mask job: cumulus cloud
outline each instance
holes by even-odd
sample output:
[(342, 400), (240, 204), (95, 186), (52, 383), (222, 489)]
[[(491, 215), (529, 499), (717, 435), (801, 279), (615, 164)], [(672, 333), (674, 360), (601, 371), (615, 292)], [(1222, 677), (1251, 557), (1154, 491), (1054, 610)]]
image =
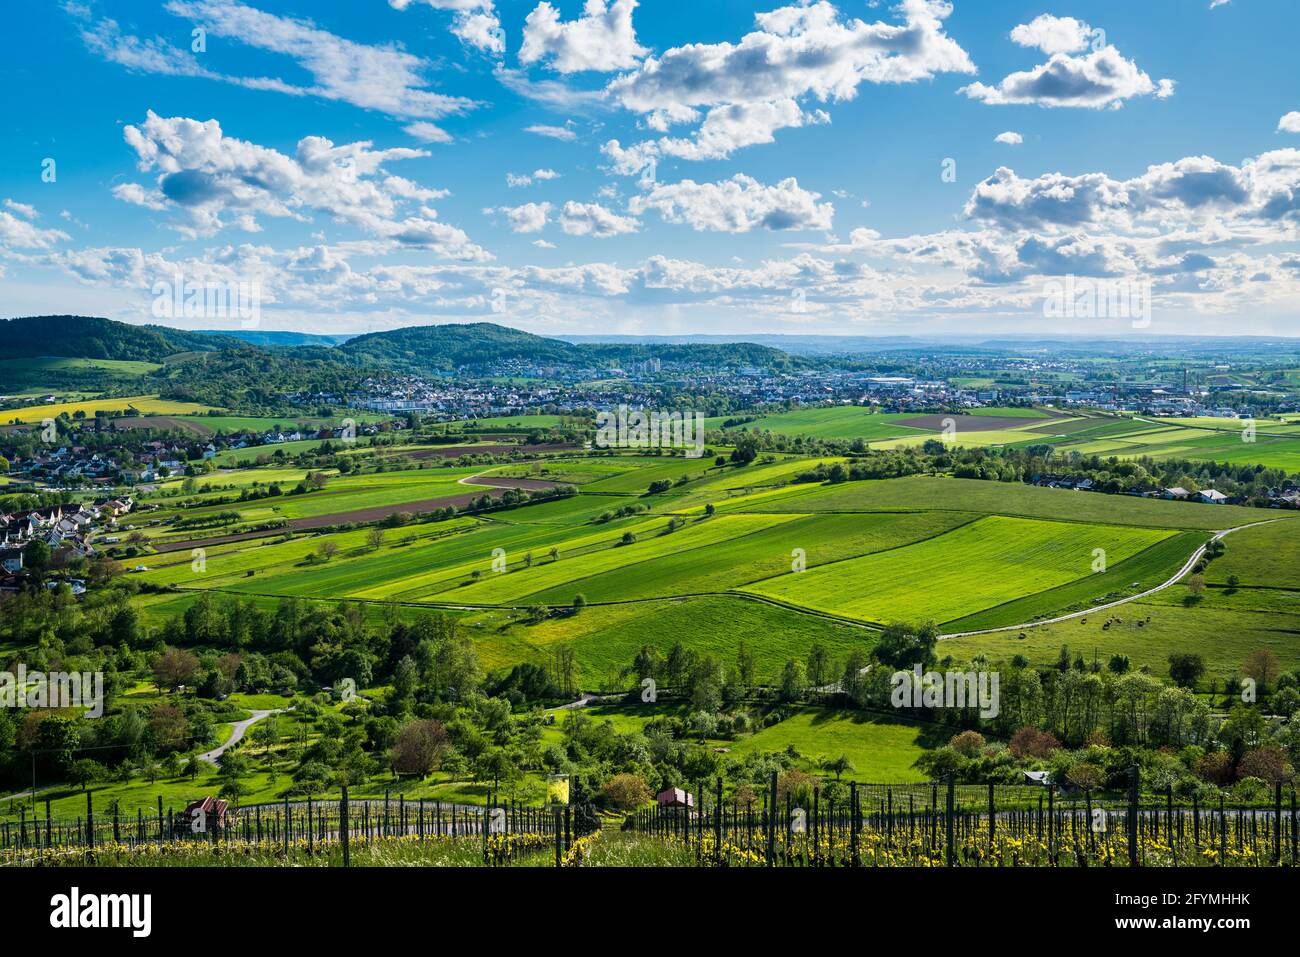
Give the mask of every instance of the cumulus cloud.
[(1279, 119), (1277, 132), (1300, 133), (1300, 111), (1291, 111)]
[(523, 43), (519, 52), (520, 63), (528, 65), (544, 62), (559, 73), (594, 71), (606, 72), (634, 68), (649, 51), (637, 43), (632, 18), (638, 0), (586, 0), (583, 14), (575, 21), (561, 22), (559, 11), (550, 2), (541, 2), (525, 19)]
[(736, 42), (696, 43), (670, 49), (608, 84), (608, 94), (626, 109), (645, 116), (649, 127), (662, 132), (675, 123), (701, 123), (693, 138), (652, 140), (626, 147), (613, 139), (603, 149), (618, 171), (631, 175), (665, 154), (690, 159), (721, 158), (744, 146), (771, 141), (776, 130), (830, 119), (822, 110), (806, 111), (800, 102), (809, 98), (825, 103), (852, 99), (862, 83), (908, 83), (946, 72), (975, 73), (967, 53), (943, 31), (943, 21), (953, 9), (945, 0), (905, 0), (897, 6), (905, 21), (901, 24), (844, 19), (831, 3), (820, 1), (756, 14), (756, 29)]
[(500, 213), (507, 218), (513, 231), (517, 233), (532, 233), (541, 231), (546, 226), (552, 206), (549, 202), (537, 203), (529, 203), (510, 208), (506, 206), (486, 209), (486, 213)]
[(1131, 60), (1125, 59), (1114, 46), (1105, 43), (1104, 32), (1074, 18), (1043, 15), (1028, 23), (1017, 26), (1011, 33), (1012, 40), (1023, 46), (1037, 48), (1050, 55), (1048, 61), (1029, 70), (1010, 74), (992, 86), (977, 81), (959, 90), (973, 99), (994, 105), (1033, 104), (1049, 107), (1116, 108), (1132, 97), (1148, 95), (1165, 98), (1174, 94), (1174, 82), (1166, 78), (1155, 82)]
[(737, 174), (729, 180), (716, 183), (699, 183), (688, 179), (678, 183), (657, 185), (645, 195), (634, 197), (628, 208), (638, 216), (651, 209), (658, 211), (666, 221), (690, 225), (694, 230), (742, 233), (759, 227), (772, 230), (830, 229), (834, 212), (832, 203), (818, 203), (820, 194), (802, 189), (793, 176), (768, 187), (745, 174)]
[(421, 3), (433, 9), (454, 12), (451, 32), (469, 46), (491, 54), (500, 55), (505, 53), (505, 36), (494, 8), (493, 0), (389, 0), (390, 6), (398, 10), (405, 10), (415, 3)]
[(604, 238), (638, 231), (639, 224), (636, 219), (620, 215), (599, 204), (567, 201), (559, 214), (559, 222), (562, 230), (569, 235)]
[(1012, 131), (1006, 131), (999, 134), (994, 138), (995, 142), (1008, 145), (1019, 145), (1023, 143), (1023, 138), (1020, 133)]
[(1037, 48), (1049, 55), (1082, 51), (1096, 34), (1088, 24), (1072, 17), (1058, 17), (1048, 14), (1042, 14), (1029, 23), (1016, 26), (1010, 33), (1011, 40), (1021, 46)]
[(1203, 155), (1150, 166), (1143, 175), (1119, 181), (1101, 172), (1075, 175), (1051, 173), (1027, 180), (1004, 166), (976, 186), (964, 208), (966, 217), (1010, 230), (1067, 228), (1096, 223), (1119, 229), (1132, 229), (1139, 220), (1217, 216), (1241, 225), (1257, 225), (1295, 219), (1300, 211), (1300, 150), (1271, 151), (1235, 167)]
[(114, 193), (121, 199), (176, 211), (179, 215), (178, 229), (186, 236), (207, 236), (231, 226), (254, 232), (261, 230), (260, 217), (307, 219), (316, 212), (396, 245), (426, 249), (450, 258), (478, 260), (490, 258), (459, 229), (441, 222), (429, 204), (447, 195), (386, 172), (385, 163), (429, 155), (425, 151), (402, 148), (375, 150), (368, 141), (338, 145), (320, 136), (301, 138), (293, 156), (224, 134), (216, 119), (204, 122), (184, 117), (163, 118), (150, 110), (143, 124), (126, 126), (123, 137), (136, 153), (140, 171), (156, 173), (153, 189), (121, 187)]

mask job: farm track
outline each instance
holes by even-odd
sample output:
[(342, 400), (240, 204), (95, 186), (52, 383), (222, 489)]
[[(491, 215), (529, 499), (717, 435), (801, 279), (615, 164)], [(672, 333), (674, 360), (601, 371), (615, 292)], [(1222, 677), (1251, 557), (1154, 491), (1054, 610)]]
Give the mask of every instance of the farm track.
[(1101, 612), (1146, 598), (1172, 587), (1188, 574), (1203, 556), (1211, 543), (1243, 529), (1269, 524), (1279, 520), (1275, 519), (1251, 523), (1216, 532), (1208, 542), (1198, 548), (1175, 575), (1161, 584), (1135, 595), (1079, 611), (1047, 619), (987, 629), (939, 635), (939, 640), (987, 635), (1054, 624)]
[(251, 717), (238, 722), (233, 723), (231, 736), (226, 742), (216, 748), (199, 755), (200, 760), (216, 765), (223, 754), (242, 740), (247, 729), (256, 723), (273, 714), (281, 713), (286, 709), (273, 709), (271, 710), (256, 710), (251, 712)]

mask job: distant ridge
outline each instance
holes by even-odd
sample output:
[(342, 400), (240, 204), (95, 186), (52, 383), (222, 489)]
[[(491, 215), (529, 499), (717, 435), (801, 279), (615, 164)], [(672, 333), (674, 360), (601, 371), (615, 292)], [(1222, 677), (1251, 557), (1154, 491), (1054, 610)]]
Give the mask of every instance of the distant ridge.
[(60, 357), (160, 362), (168, 356), (183, 352), (212, 351), (239, 346), (238, 342), (220, 334), (199, 333), (152, 325), (137, 326), (98, 317), (58, 315), (14, 318), (0, 321), (0, 358), (30, 358), (54, 356)]
[(356, 337), (355, 335), (332, 335), (314, 334), (291, 331), (233, 330), (228, 331), (216, 330), (202, 330), (198, 334), (213, 336), (223, 336), (236, 339), (252, 345), (276, 347), (296, 347), (309, 346), (332, 347), (340, 345)]

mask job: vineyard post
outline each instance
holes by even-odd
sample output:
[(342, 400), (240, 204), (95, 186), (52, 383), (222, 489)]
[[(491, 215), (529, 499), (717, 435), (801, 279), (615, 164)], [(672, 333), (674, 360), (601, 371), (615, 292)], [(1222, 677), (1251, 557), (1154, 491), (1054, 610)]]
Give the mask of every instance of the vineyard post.
[(945, 832), (946, 840), (946, 866), (954, 866), (954, 815), (955, 793), (955, 775), (949, 774), (947, 778), (947, 786)]
[(850, 840), (851, 862), (854, 867), (859, 866), (858, 847), (858, 801), (857, 782), (850, 782)]
[(1138, 867), (1138, 801), (1140, 778), (1139, 768), (1135, 765), (1130, 770), (1127, 820), (1130, 867)]
[(1274, 841), (1273, 862), (1275, 866), (1280, 866), (1282, 857), (1282, 846), (1281, 842), (1282, 832), (1282, 782), (1275, 783), (1274, 830)]
[(1095, 854), (1095, 835), (1093, 825), (1093, 815), (1091, 795), (1091, 789), (1085, 789), (1084, 793), (1085, 801), (1085, 809), (1087, 821), (1087, 833), (1088, 855)]
[(767, 820), (767, 846), (766, 863), (769, 868), (775, 865), (775, 819), (777, 808), (777, 772), (773, 770), (770, 776), (770, 781)]
[(1227, 847), (1227, 824), (1225, 804), (1225, 798), (1221, 791), (1220, 796), (1219, 830), (1220, 844), (1220, 855), (1219, 866), (1225, 866)]
[(342, 845), (343, 865), (346, 869), (350, 865), (349, 805), (348, 800), (348, 790), (345, 783), (341, 789), (340, 812), (340, 837)]
[(716, 786), (715, 817), (715, 848), (718, 867), (722, 865), (722, 826), (723, 804), (723, 778), (718, 776)]
[(1055, 785), (1049, 784), (1047, 794), (1048, 817), (1047, 821), (1048, 851), (1049, 860), (1055, 862), (1056, 853), (1055, 840), (1056, 836), (1055, 827), (1055, 818), (1054, 803)]
[(93, 848), (94, 843), (93, 802), (93, 793), (87, 790), (87, 827), (86, 831), (87, 837), (86, 843), (88, 848)]
[(996, 827), (995, 787), (991, 780), (987, 785), (988, 797), (988, 805), (989, 823), (988, 827), (989, 835), (990, 852), (991, 852), (995, 841)]

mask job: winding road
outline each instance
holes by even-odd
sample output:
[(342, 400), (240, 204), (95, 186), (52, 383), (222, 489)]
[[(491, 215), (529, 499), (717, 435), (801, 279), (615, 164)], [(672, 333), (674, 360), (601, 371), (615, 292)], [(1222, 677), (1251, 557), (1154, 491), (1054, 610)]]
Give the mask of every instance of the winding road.
[(220, 746), (198, 756), (200, 760), (213, 764), (217, 764), (222, 754), (241, 740), (248, 728), (257, 722), (273, 714), (283, 713), (286, 709), (273, 709), (271, 710), (256, 710), (251, 712), (252, 717), (232, 724), (232, 733), (229, 739)]
[(1228, 535), (1247, 528), (1270, 524), (1279, 519), (1251, 523), (1216, 532), (1208, 542), (1197, 549), (1177, 573), (1169, 579), (1161, 584), (1138, 594), (1076, 612), (1047, 619), (988, 629), (940, 635), (938, 640), (984, 635), (1054, 624), (1112, 609), (1156, 594), (1176, 584), (1192, 570), (1205, 553), (1211, 543), (1222, 539)]

